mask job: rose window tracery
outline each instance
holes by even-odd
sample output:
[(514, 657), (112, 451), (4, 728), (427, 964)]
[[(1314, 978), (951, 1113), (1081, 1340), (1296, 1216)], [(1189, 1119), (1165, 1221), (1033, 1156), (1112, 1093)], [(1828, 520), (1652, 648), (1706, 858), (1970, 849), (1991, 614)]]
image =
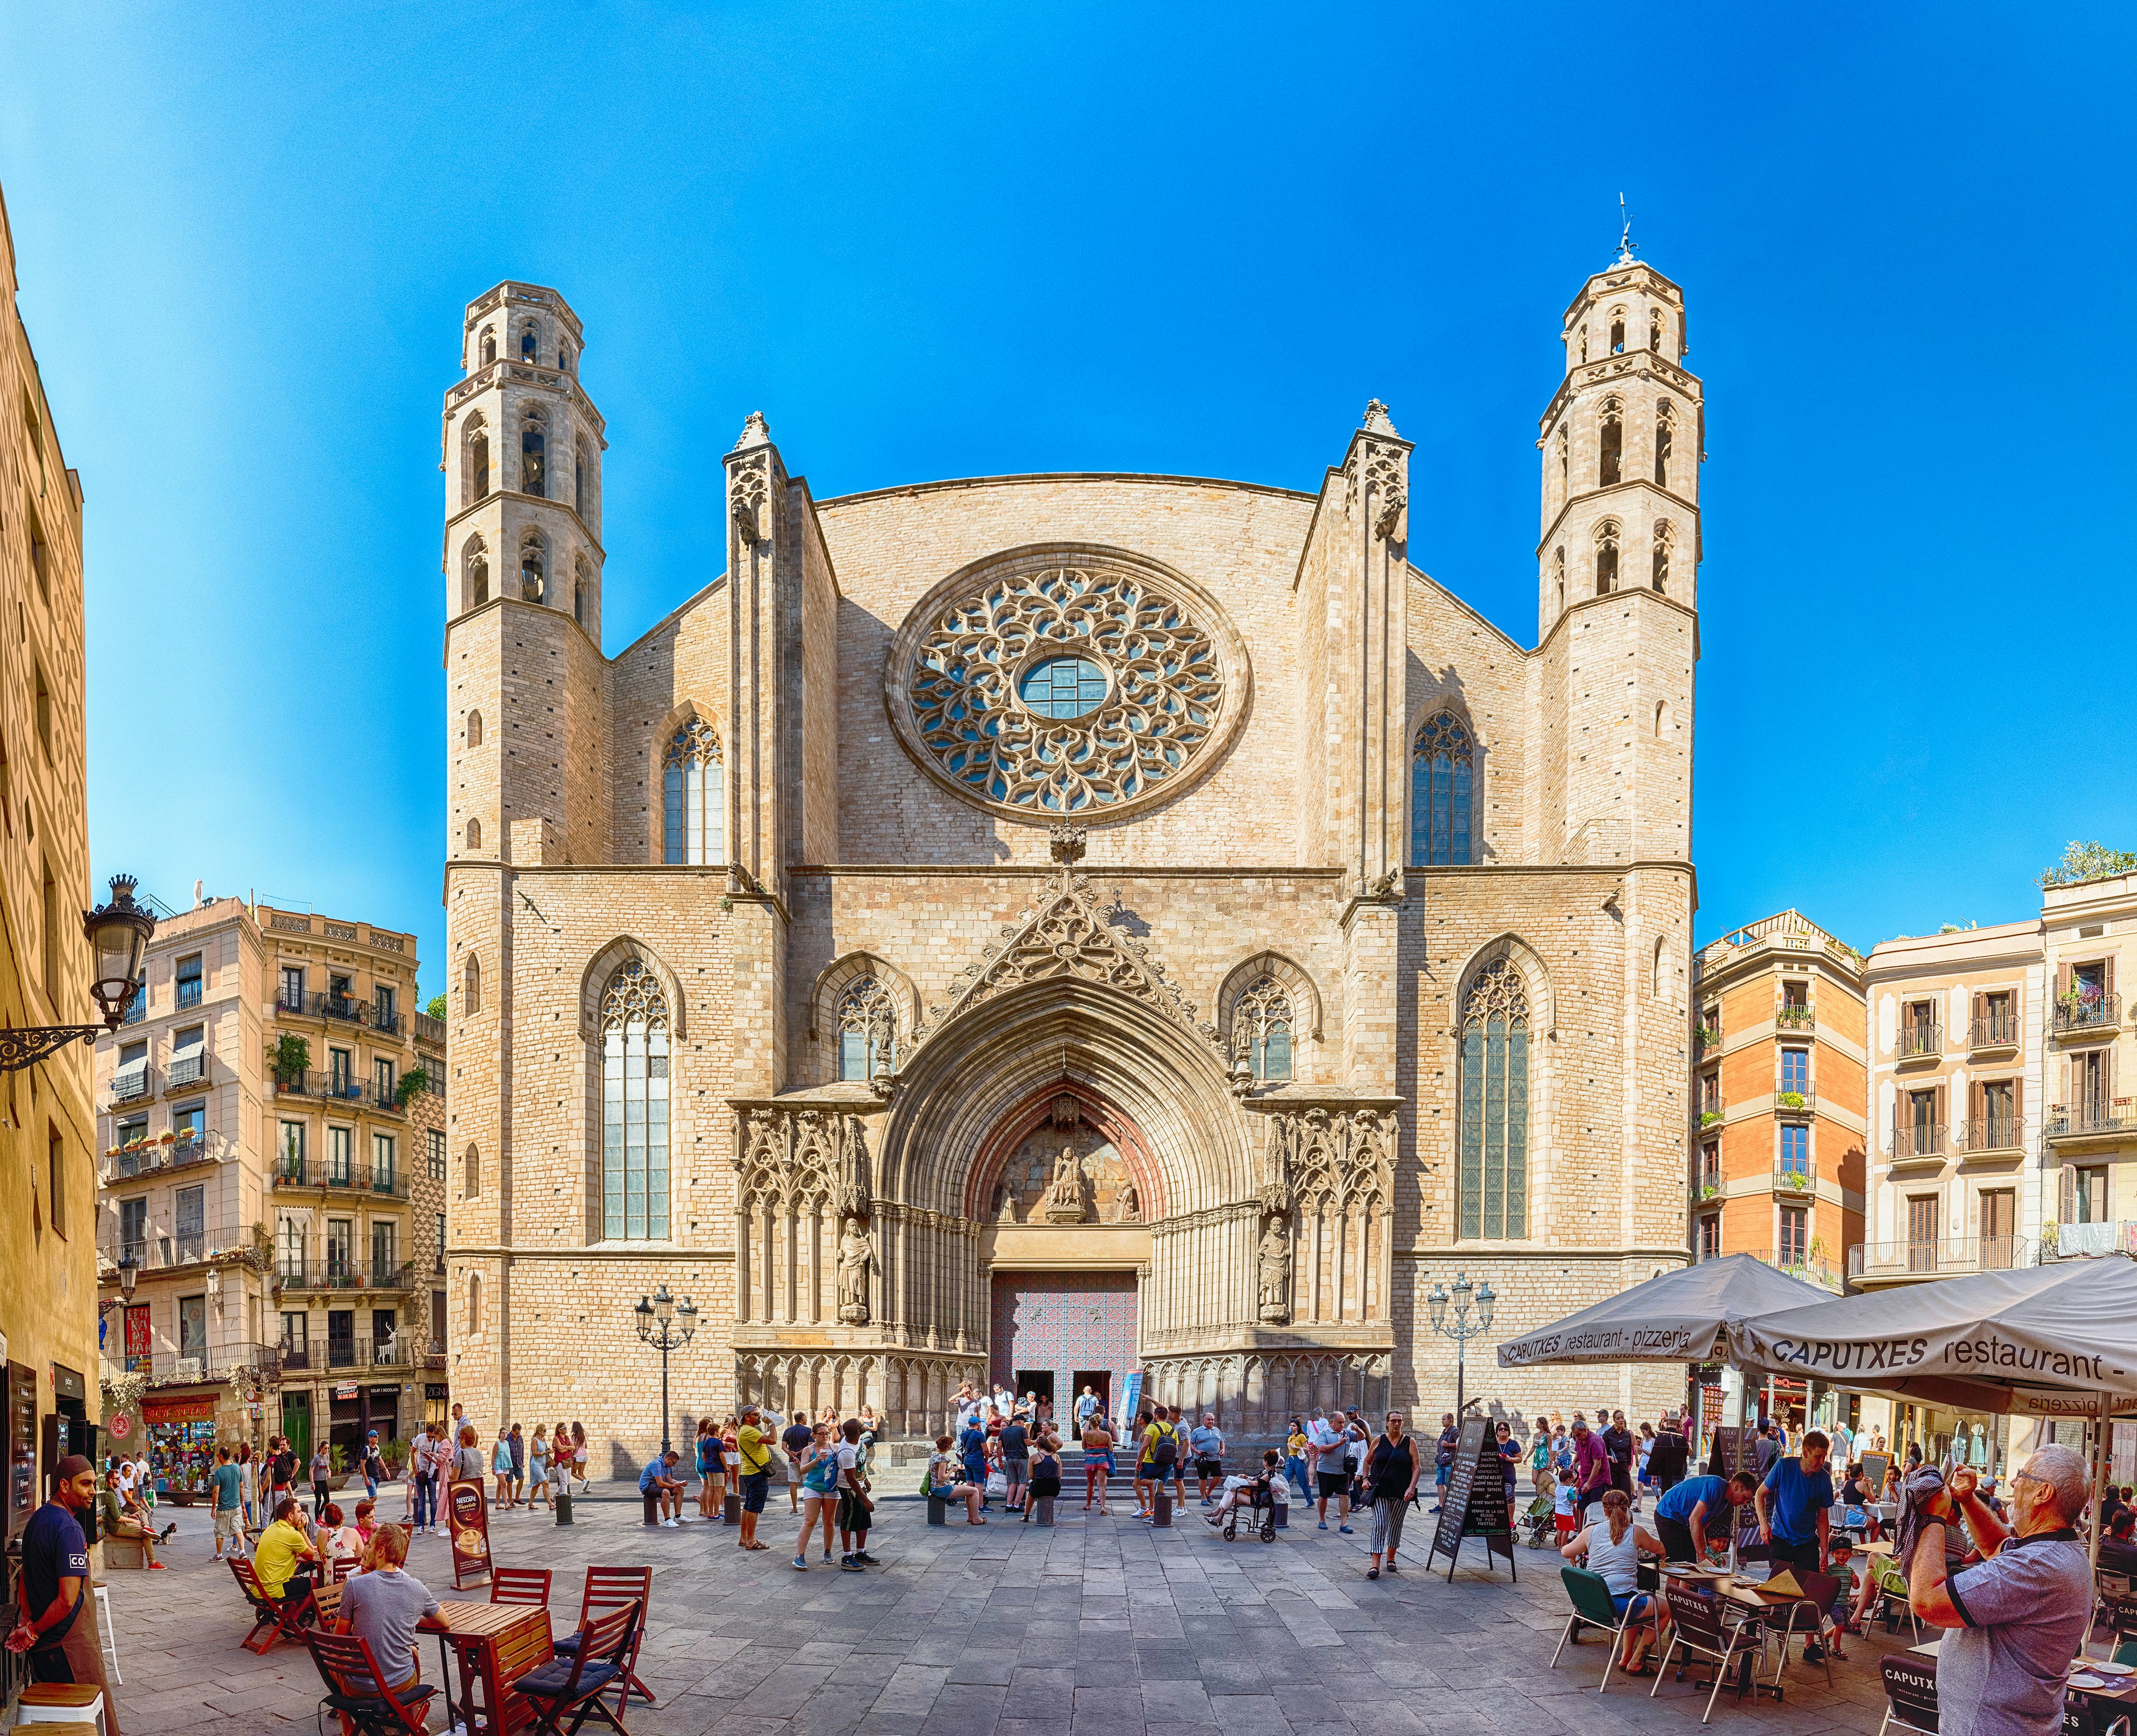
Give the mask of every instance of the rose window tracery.
[(961, 792), (988, 804), (1031, 815), (1098, 816), (1171, 792), (1235, 721), (1243, 657), (1217, 606), (1176, 576), (1150, 570), (1132, 557), (1106, 557), (1080, 551), (1032, 554), (983, 570), (931, 596), (901, 633), (887, 677), (894, 717), (922, 761)]

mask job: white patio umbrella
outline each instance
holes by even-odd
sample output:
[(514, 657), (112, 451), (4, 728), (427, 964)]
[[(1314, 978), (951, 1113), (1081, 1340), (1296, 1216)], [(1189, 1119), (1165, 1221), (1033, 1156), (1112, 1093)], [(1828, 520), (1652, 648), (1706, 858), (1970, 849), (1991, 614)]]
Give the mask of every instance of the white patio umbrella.
[(1728, 1332), (1747, 1319), (1831, 1300), (1829, 1292), (1790, 1276), (1750, 1255), (1737, 1254), (1665, 1271), (1585, 1310), (1498, 1345), (1499, 1366), (1509, 1369), (1556, 1363), (1647, 1361), (1697, 1362), (1729, 1356)]
[[(1948, 1278), (1753, 1315), (1731, 1327), (1732, 1359), (1740, 1366), (2009, 1414), (2079, 1415), (2099, 1419), (2095, 1489), (2105, 1478), (2110, 1417), (2137, 1405), (2137, 1262), (2116, 1255)], [(2095, 1523), (2092, 1542), (2096, 1562), (2100, 1526)]]

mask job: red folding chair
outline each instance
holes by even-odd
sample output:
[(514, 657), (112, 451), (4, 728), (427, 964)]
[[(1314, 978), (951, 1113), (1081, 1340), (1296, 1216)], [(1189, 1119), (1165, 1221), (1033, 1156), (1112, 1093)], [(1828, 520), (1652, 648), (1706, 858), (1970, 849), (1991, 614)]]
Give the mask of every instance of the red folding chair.
[[(625, 1731), (621, 1718), (628, 1698), (629, 1667), (625, 1659), (635, 1654), (642, 1602), (634, 1600), (584, 1625), (572, 1638), (577, 1641), (570, 1654), (517, 1678), (511, 1685), (536, 1711), (530, 1736), (567, 1736), (560, 1722), (567, 1712), (572, 1714), (569, 1736), (574, 1736), (589, 1717), (596, 1717), (618, 1732)], [(601, 1703), (601, 1696), (611, 1685), (619, 1686), (619, 1705), (613, 1714)]]
[[(437, 1690), (433, 1685), (415, 1681), (397, 1694), (388, 1686), (366, 1640), (312, 1630), (303, 1636), (328, 1690), (320, 1704), (347, 1716), (365, 1736), (425, 1736), (429, 1700)], [(356, 1687), (358, 1680), (372, 1684), (368, 1690)]]
[(280, 1638), (303, 1644), (307, 1630), (318, 1620), (319, 1610), (315, 1594), (281, 1601), (267, 1595), (251, 1563), (237, 1555), (226, 1558), (234, 1576), (255, 1614), (253, 1629), (241, 1642), (245, 1649), (263, 1656)]
[[(587, 1568), (578, 1627), (582, 1631), (595, 1618), (631, 1602), (640, 1606), (640, 1619), (631, 1632), (627, 1656), (621, 1661), (623, 1681), (619, 1695), (618, 1713), (623, 1712), (630, 1695), (635, 1694), (650, 1705), (658, 1702), (636, 1674), (635, 1665), (650, 1612), (650, 1593), (653, 1570), (650, 1568)], [(559, 1656), (571, 1657), (581, 1642), (576, 1632), (556, 1640), (555, 1650)]]
[(548, 1607), (553, 1576), (552, 1570), (501, 1567), (494, 1569), (490, 1602), (494, 1603), (523, 1604)]

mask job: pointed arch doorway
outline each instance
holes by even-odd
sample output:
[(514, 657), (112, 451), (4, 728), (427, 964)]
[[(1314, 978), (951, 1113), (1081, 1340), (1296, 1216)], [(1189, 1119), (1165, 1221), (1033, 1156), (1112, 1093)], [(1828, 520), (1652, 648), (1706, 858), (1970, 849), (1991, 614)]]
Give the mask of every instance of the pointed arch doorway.
[(1141, 1130), (1093, 1087), (1064, 1080), (1034, 1093), (1005, 1114), (986, 1142), (974, 1174), (976, 1202), (986, 1223), (981, 1250), (989, 1283), (989, 1374), (995, 1388), (1045, 1398), (1064, 1428), (1073, 1424), (1075, 1399), (1088, 1388), (1108, 1411), (1140, 1364), (1140, 1291), (1151, 1261), (1147, 1215), (1161, 1210), (1161, 1180)]

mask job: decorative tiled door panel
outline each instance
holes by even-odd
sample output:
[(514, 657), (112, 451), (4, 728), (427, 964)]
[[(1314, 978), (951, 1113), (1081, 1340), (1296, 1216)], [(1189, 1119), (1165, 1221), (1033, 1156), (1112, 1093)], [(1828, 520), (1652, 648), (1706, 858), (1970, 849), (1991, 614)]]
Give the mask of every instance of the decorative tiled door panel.
[(1013, 1386), (1018, 1370), (1051, 1370), (1057, 1417), (1065, 1422), (1073, 1414), (1073, 1376), (1078, 1371), (1108, 1371), (1112, 1394), (1122, 1392), (1124, 1374), (1137, 1367), (1137, 1291), (1133, 1272), (1067, 1273), (995, 1272), (992, 1276), (990, 1346), (991, 1377), (997, 1386)]

